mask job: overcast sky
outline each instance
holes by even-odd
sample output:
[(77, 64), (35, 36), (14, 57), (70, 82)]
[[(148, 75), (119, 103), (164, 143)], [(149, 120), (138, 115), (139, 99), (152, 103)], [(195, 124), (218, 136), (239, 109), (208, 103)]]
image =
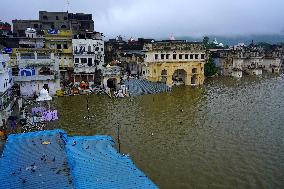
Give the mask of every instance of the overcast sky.
[[(116, 36), (120, 34), (126, 37), (167, 37), (173, 34), (176, 36), (190, 36), (194, 37), (208, 35), (225, 35), (229, 36), (234, 35), (261, 34), (284, 34), (284, 0), (70, 0), (69, 12), (77, 12), (92, 13), (96, 30), (104, 33), (108, 38)], [(38, 10), (57, 11), (68, 11), (67, 0), (1, 0), (0, 15), (0, 20), (11, 22), (12, 19), (38, 19)]]

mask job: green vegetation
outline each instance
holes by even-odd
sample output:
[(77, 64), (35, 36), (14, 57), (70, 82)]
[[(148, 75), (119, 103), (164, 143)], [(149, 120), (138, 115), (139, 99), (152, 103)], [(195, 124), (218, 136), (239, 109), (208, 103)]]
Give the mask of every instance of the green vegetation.
[[(218, 73), (218, 69), (215, 65), (212, 57), (211, 56), (210, 54), (209, 57), (209, 58), (206, 64), (205, 63), (204, 73), (206, 77), (210, 77), (216, 75)], [(211, 48), (216, 48), (216, 45), (214, 43), (210, 42), (210, 40), (208, 36), (205, 36), (203, 39), (203, 43), (205, 47), (205, 48), (207, 51)]]
[(218, 69), (215, 65), (213, 61), (213, 59), (210, 55), (209, 58), (206, 64), (205, 63), (204, 73), (206, 77), (211, 77), (217, 74), (218, 73)]

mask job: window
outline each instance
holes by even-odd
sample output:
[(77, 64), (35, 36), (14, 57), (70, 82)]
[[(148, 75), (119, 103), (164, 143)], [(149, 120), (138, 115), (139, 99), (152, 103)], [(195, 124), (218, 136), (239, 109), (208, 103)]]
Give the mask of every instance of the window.
[(161, 59), (165, 59), (165, 54), (161, 54)]
[(48, 18), (45, 14), (43, 17), (43, 20), (48, 20)]
[(61, 49), (61, 44), (57, 44), (57, 49)]
[(104, 51), (103, 47), (102, 49), (101, 47), (101, 51)]
[(193, 59), (193, 54), (190, 54), (190, 59)]
[(92, 58), (88, 58), (88, 66), (92, 66)]
[(195, 54), (195, 59), (199, 59), (199, 54)]
[(79, 58), (75, 58), (75, 63), (79, 63)]
[(205, 59), (205, 54), (201, 54), (201, 59)]
[(173, 58), (174, 60), (178, 57), (177, 56), (176, 54), (173, 54)]
[(100, 62), (99, 61), (94, 59), (94, 65), (97, 66)]
[(66, 44), (64, 44), (63, 47), (64, 49), (68, 49), (68, 45)]
[(166, 59), (169, 59), (170, 58), (170, 54), (166, 54)]
[(87, 58), (81, 58), (81, 63), (87, 63)]
[(59, 18), (60, 17), (56, 16), (56, 20), (59, 20)]
[(62, 29), (66, 29), (68, 27), (66, 25), (62, 25), (61, 28)]
[(187, 54), (185, 54), (185, 59), (189, 59), (189, 55)]
[(67, 17), (64, 17), (64, 20), (67, 20)]
[(158, 58), (158, 54), (155, 54), (155, 60), (159, 59)]
[(165, 69), (163, 70), (162, 70), (161, 74), (162, 76), (166, 76), (167, 74), (167, 70)]
[(179, 54), (179, 59), (183, 59), (183, 54)]
[(34, 24), (34, 28), (38, 29), (36, 28), (38, 28), (38, 24)]

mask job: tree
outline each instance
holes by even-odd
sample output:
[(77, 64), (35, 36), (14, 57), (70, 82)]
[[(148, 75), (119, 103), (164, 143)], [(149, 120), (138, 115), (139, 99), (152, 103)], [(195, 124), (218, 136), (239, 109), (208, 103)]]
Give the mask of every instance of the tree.
[(209, 37), (208, 36), (204, 36), (203, 40), (203, 44), (209, 44)]
[(209, 58), (207, 63), (205, 64), (204, 73), (206, 77), (210, 77), (214, 75), (218, 72), (218, 69), (215, 65), (212, 57), (211, 56), (210, 54), (209, 57)]
[(203, 40), (203, 44), (205, 47), (207, 49), (209, 45), (209, 37), (208, 36), (204, 36)]

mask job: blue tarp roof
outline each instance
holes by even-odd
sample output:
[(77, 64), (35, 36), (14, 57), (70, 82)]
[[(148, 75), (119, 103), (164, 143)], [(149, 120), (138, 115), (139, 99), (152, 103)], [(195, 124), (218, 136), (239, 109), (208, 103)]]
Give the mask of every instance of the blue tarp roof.
[(114, 142), (112, 138), (108, 136), (79, 137), (68, 137), (66, 133), (62, 130), (55, 130), (51, 131), (43, 131), (9, 136), (0, 162), (0, 181), (1, 179), (0, 189), (15, 188), (15, 189), (22, 188), (32, 189), (34, 188), (53, 189), (76, 188), (80, 189), (111, 188), (157, 188), (157, 186), (138, 169), (133, 163), (130, 158), (117, 152), (113, 146)]

